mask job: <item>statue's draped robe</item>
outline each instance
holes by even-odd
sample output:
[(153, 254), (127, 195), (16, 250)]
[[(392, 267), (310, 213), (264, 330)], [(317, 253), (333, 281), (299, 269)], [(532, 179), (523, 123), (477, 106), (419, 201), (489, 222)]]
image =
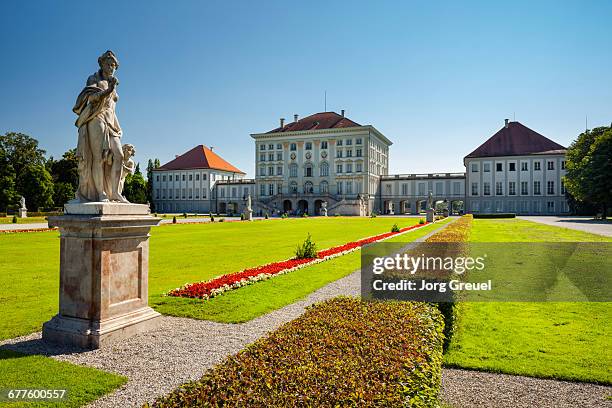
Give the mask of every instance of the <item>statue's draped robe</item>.
[[(73, 110), (78, 116), (75, 124), (78, 128), (77, 157), (79, 161), (79, 186), (75, 197), (81, 201), (98, 201), (101, 191), (97, 191), (94, 184), (92, 172), (93, 158), (92, 149), (101, 149), (104, 172), (104, 191), (109, 195), (111, 191), (109, 174), (112, 161), (112, 156), (109, 142), (111, 137), (121, 137), (122, 131), (115, 113), (115, 103), (118, 97), (115, 91), (104, 97), (100, 97), (94, 102), (92, 97), (108, 89), (108, 83), (102, 76), (101, 72), (99, 71), (87, 79), (86, 86), (78, 96)], [(88, 130), (88, 124), (93, 120), (99, 121), (102, 125), (104, 135), (101, 145), (93, 146)]]

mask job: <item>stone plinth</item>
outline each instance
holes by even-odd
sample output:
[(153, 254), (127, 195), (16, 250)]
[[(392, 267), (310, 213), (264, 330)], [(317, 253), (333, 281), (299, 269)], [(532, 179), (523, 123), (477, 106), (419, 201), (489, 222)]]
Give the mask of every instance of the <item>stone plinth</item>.
[(434, 210), (433, 209), (430, 209), (426, 210), (426, 222), (435, 222)]
[(45, 341), (86, 348), (99, 348), (112, 339), (123, 338), (146, 330), (156, 325), (159, 314), (148, 306), (148, 281), (149, 233), (152, 226), (158, 225), (161, 220), (150, 215), (148, 206), (139, 204), (99, 203), (66, 204), (64, 216), (49, 217), (49, 226), (60, 228), (60, 292), (59, 313), (43, 325), (43, 337)]
[(249, 209), (246, 209), (244, 213), (244, 219), (248, 221), (252, 221), (253, 219), (253, 215), (252, 217), (253, 211)]
[(18, 213), (18, 217), (21, 218), (27, 218), (27, 209), (25, 208), (19, 208)]

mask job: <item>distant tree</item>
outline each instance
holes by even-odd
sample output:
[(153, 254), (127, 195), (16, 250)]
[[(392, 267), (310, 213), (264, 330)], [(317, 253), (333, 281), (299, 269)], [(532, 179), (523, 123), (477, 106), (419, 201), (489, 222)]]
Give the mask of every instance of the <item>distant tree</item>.
[(75, 198), (75, 188), (70, 183), (60, 182), (55, 182), (53, 185), (53, 202), (55, 207), (61, 207), (69, 201)]
[(46, 164), (45, 151), (39, 148), (37, 140), (25, 134), (13, 132), (9, 132), (4, 135), (0, 135), (0, 149), (4, 150), (16, 174), (21, 174), (25, 167), (33, 165), (40, 165), (44, 166)]
[(582, 133), (572, 144), (567, 151), (566, 172), (564, 183), (569, 193), (580, 203), (593, 204), (602, 210), (602, 217), (606, 218), (608, 206), (612, 203), (612, 126), (610, 127), (601, 127)]
[(78, 160), (76, 156), (76, 149), (71, 149), (64, 153), (61, 160), (55, 161), (52, 156), (47, 163), (47, 167), (51, 173), (54, 183), (54, 203), (56, 207), (62, 206), (68, 201), (74, 198), (75, 192), (78, 187)]
[(31, 210), (38, 210), (42, 208), (48, 208), (53, 206), (53, 181), (51, 176), (46, 167), (41, 164), (32, 164), (24, 168), (22, 172), (18, 174), (17, 179), (18, 192), (26, 198), (26, 206)]
[(137, 164), (134, 175), (128, 174), (124, 184), (123, 194), (129, 201), (133, 203), (137, 203), (146, 204), (147, 200), (147, 184), (142, 174), (141, 175), (139, 164)]
[(159, 159), (149, 159), (147, 166), (147, 181), (146, 179), (147, 187), (147, 203), (148, 201), (154, 210), (153, 191), (152, 185), (153, 183), (153, 170), (160, 167), (160, 163)]
[(6, 212), (9, 206), (14, 204), (17, 199), (17, 193), (15, 189), (15, 172), (7, 155), (0, 144), (0, 211)]

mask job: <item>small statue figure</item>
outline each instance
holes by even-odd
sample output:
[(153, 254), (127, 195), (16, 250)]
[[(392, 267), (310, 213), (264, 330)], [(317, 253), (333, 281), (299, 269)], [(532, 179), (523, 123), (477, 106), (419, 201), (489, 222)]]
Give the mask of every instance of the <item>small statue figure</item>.
[(327, 201), (323, 201), (321, 204), (320, 215), (327, 217), (328, 216), (327, 205)]
[(123, 160), (121, 177), (118, 192), (118, 197), (117, 197), (120, 202), (129, 203), (129, 201), (122, 195), (124, 186), (125, 180), (128, 174), (134, 174), (136, 165), (132, 158), (135, 154), (135, 147), (131, 144), (125, 144), (122, 146)]
[(25, 199), (22, 195), (20, 199), (20, 209), (27, 210), (25, 203)]
[(433, 196), (432, 191), (429, 191), (428, 196), (427, 205), (427, 209), (433, 209)]

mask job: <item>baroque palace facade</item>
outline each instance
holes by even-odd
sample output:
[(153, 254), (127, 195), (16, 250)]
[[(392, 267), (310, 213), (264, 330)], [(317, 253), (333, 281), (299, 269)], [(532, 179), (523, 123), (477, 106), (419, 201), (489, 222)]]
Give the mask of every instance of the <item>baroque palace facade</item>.
[(518, 122), (506, 121), (503, 127), (480, 146), (464, 158), (466, 173), (388, 174), (390, 140), (372, 125), (361, 125), (347, 118), (343, 112), (321, 112), (301, 119), (295, 114), (293, 122), (287, 123), (282, 118), (278, 127), (267, 132), (250, 134), (255, 143), (255, 179), (246, 179), (245, 174), (205, 146), (199, 145), (153, 171), (153, 193), (155, 210), (159, 212), (187, 212), (239, 214), (244, 211), (247, 195), (252, 196), (254, 213), (276, 215), (283, 213), (319, 215), (324, 205), (330, 215), (369, 215), (373, 212), (389, 214), (417, 214), (423, 211), (430, 191), (436, 203), (442, 203), (450, 209), (475, 213), (510, 212), (521, 214), (560, 214), (569, 212), (562, 180), (565, 170), (565, 148)]

